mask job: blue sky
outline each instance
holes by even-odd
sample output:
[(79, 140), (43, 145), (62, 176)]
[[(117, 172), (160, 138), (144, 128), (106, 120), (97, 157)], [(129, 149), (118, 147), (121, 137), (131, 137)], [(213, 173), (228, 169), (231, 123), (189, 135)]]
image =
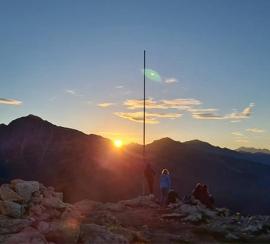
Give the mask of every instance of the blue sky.
[[(57, 124), (78, 129), (88, 133), (96, 133), (113, 139), (120, 138), (127, 142), (133, 141), (141, 142), (142, 125), (134, 120), (141, 116), (141, 108), (136, 99), (142, 99), (142, 72), (143, 50), (147, 49), (147, 67), (156, 70), (163, 79), (159, 82), (147, 80), (147, 95), (155, 105), (147, 109), (150, 124), (147, 125), (147, 142), (166, 136), (183, 141), (194, 139), (204, 140), (216, 145), (234, 148), (241, 146), (251, 146), (270, 149), (269, 124), (270, 54), (270, 0), (252, 1), (247, 0), (229, 1), (214, 0), (128, 1), (45, 1), (13, 0), (0, 2), (0, 99), (0, 123), (9, 123), (12, 119), (32, 113)], [(126, 105), (129, 99), (137, 106), (133, 109)]]

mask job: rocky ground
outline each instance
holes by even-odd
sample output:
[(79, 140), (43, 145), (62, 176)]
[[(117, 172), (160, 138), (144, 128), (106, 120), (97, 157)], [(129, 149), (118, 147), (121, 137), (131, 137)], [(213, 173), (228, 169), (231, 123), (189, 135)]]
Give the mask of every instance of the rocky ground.
[(47, 187), (35, 181), (14, 180), (7, 184), (0, 185), (0, 243), (11, 244), (43, 244), (48, 243), (52, 244), (95, 243), (99, 244), (106, 243), (198, 243), (222, 243), (226, 242), (239, 243), (270, 243), (270, 216), (242, 216), (238, 214), (232, 214), (226, 209), (208, 209), (194, 200), (187, 204), (180, 202), (165, 208), (160, 207), (153, 196), (142, 196), (137, 198), (116, 203), (102, 203), (89, 200), (83, 200), (73, 205), (63, 202), (63, 194), (55, 191), (53, 187)]

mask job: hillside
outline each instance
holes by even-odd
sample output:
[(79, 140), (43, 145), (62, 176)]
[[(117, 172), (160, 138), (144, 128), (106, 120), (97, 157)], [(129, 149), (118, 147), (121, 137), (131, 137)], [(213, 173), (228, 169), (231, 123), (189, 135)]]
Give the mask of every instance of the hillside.
[[(116, 201), (135, 197), (142, 193), (143, 179), (143, 165), (141, 155), (141, 146), (136, 144), (128, 145), (119, 151), (113, 147), (111, 141), (96, 135), (87, 135), (76, 130), (56, 126), (33, 115), (30, 115), (13, 121), (8, 125), (0, 125), (0, 175), (2, 182), (16, 178), (22, 178), (28, 180), (37, 180), (53, 186), (58, 190), (64, 192), (66, 201), (73, 202), (87, 198), (98, 201)], [(157, 173), (156, 181), (158, 181), (158, 175), (162, 168), (168, 168), (171, 173), (175, 190), (182, 196), (190, 194), (195, 184), (199, 182), (206, 183), (215, 197), (217, 205), (229, 207), (233, 210), (248, 213), (268, 213), (270, 204), (269, 188), (270, 176), (270, 168), (267, 164), (269, 158), (265, 157), (263, 159), (255, 154), (250, 155), (224, 148), (220, 148), (198, 140), (181, 143), (168, 138), (163, 138), (146, 146), (147, 159), (153, 166)], [(156, 183), (156, 195), (160, 194)]]

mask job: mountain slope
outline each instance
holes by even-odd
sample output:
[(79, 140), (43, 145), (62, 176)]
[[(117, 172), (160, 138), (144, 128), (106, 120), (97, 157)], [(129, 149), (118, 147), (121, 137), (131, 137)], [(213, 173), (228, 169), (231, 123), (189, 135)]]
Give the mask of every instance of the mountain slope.
[[(33, 115), (15, 120), (8, 125), (0, 125), (0, 179), (4, 181), (16, 178), (22, 178), (28, 180), (37, 180), (54, 186), (59, 190), (64, 191), (67, 201), (75, 201), (86, 198), (102, 201), (113, 201), (130, 198), (142, 194), (143, 184), (143, 165), (141, 155), (142, 149), (141, 145), (135, 144), (129, 145), (120, 150), (113, 147), (111, 141), (96, 135), (87, 135), (76, 130), (56, 126)], [(262, 159), (254, 155), (248, 158), (247, 154), (213, 146), (207, 143), (196, 140), (182, 143), (168, 138), (163, 138), (146, 146), (147, 158), (157, 172), (155, 190), (158, 196), (158, 175), (162, 168), (169, 168), (173, 181), (173, 186), (181, 196), (190, 194), (196, 182), (206, 183), (219, 206), (225, 206), (248, 213), (264, 213), (270, 210), (270, 199), (268, 192), (270, 177), (270, 167), (263, 164)]]

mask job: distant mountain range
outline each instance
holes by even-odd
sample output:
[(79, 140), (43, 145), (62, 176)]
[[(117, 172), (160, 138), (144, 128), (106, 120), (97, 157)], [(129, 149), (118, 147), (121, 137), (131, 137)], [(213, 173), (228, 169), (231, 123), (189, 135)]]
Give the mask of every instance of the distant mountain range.
[[(1, 183), (16, 178), (22, 178), (28, 180), (34, 179), (43, 182), (47, 185), (52, 185), (65, 193), (66, 200), (71, 202), (87, 198), (102, 201), (115, 201), (121, 199), (127, 199), (141, 194), (143, 187), (143, 171), (144, 167), (141, 156), (142, 146), (137, 144), (130, 144), (119, 150), (115, 148), (110, 140), (93, 134), (87, 135), (79, 131), (54, 125), (34, 115), (31, 115), (14, 120), (8, 125), (0, 125), (0, 175)], [(154, 141), (146, 146), (147, 159), (153, 166), (157, 173), (156, 182), (156, 192), (158, 196), (158, 176), (162, 168), (168, 168), (171, 173), (175, 190), (182, 196), (190, 194), (193, 188), (197, 182), (207, 183), (215, 199), (218, 206), (224, 206), (247, 213), (269, 213), (270, 209), (270, 155), (266, 153), (252, 153), (232, 150), (225, 148), (216, 147), (208, 143), (197, 140), (189, 141), (183, 143), (167, 138)]]
[(237, 149), (237, 151), (242, 152), (253, 153), (257, 153), (270, 154), (270, 150), (266, 149), (261, 149), (246, 147), (241, 147)]

